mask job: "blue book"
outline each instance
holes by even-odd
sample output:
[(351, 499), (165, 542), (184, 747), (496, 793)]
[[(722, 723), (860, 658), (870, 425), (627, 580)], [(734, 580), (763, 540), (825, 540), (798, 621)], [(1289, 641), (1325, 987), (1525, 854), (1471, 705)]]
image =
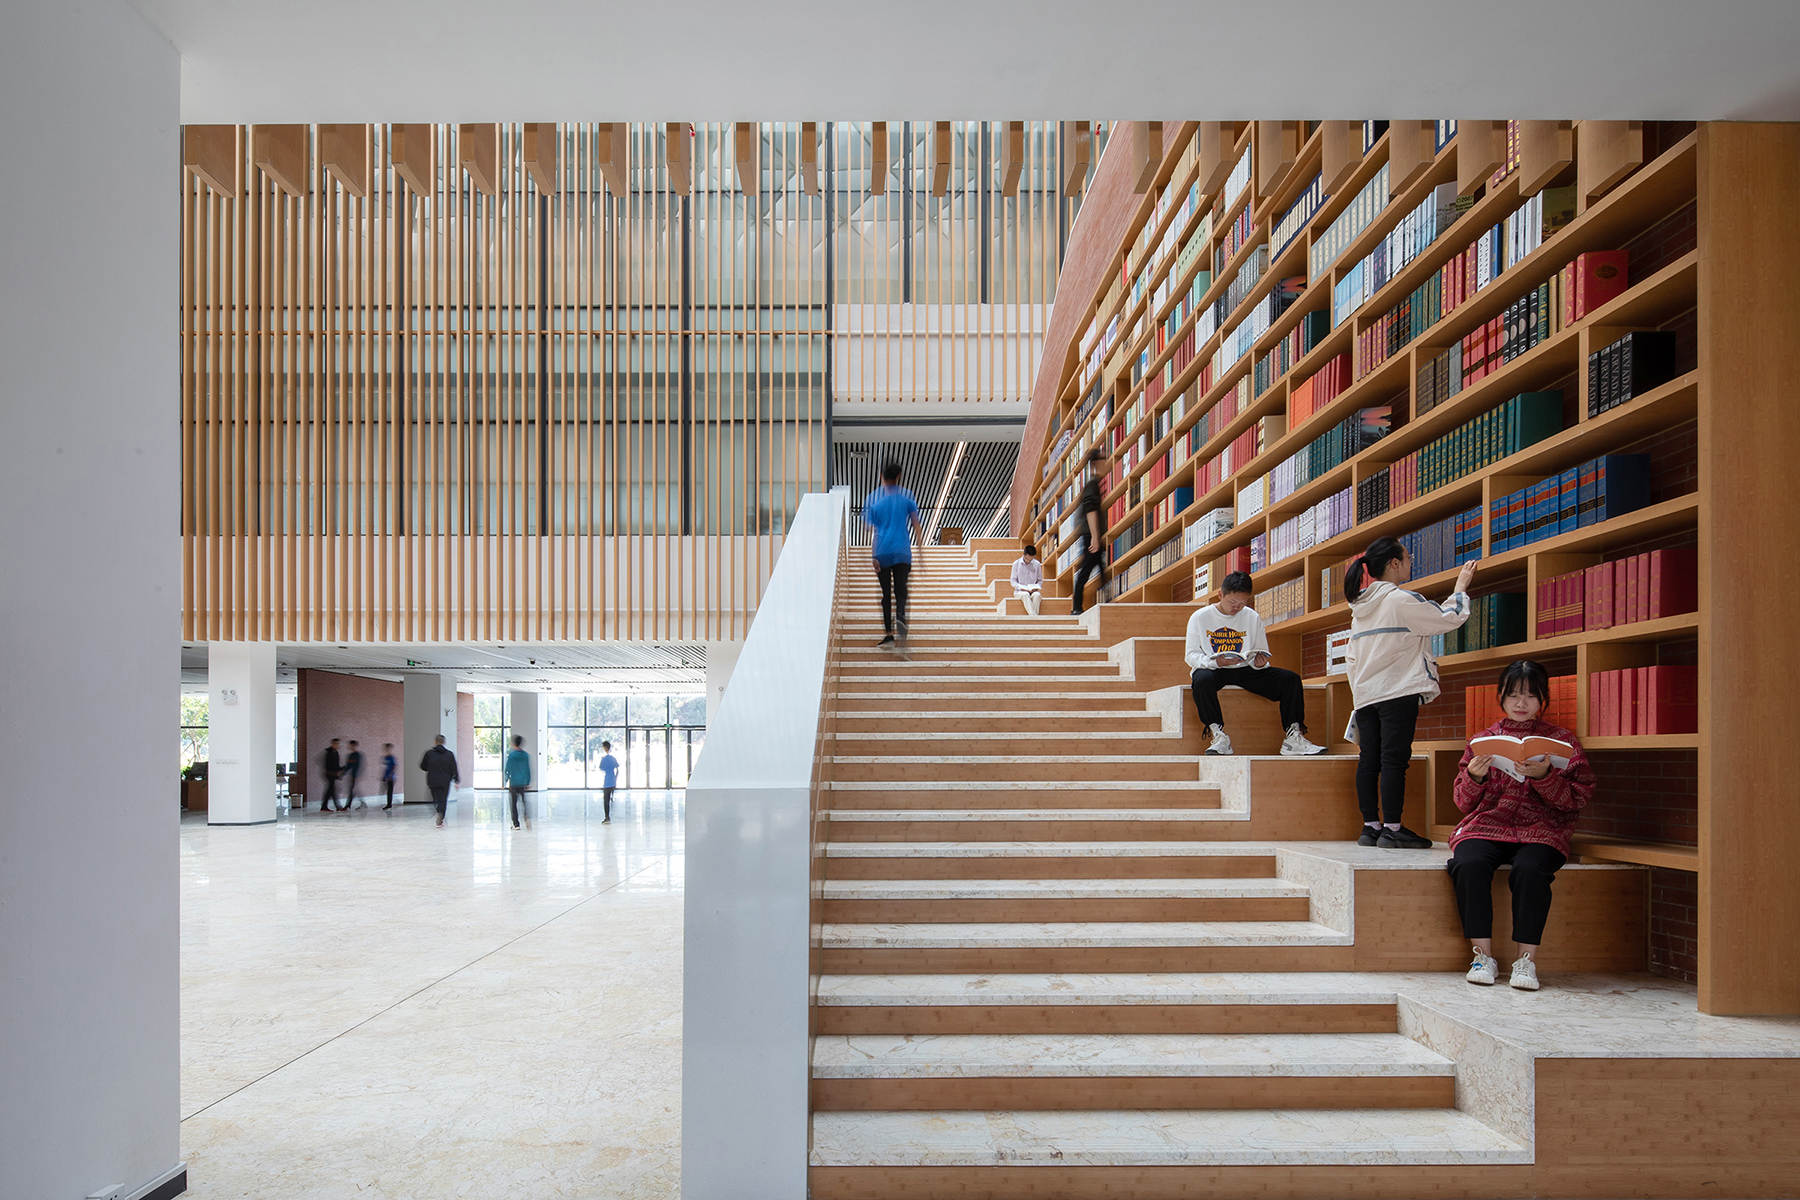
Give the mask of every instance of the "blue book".
[(1649, 456), (1641, 454), (1628, 455), (1609, 455), (1595, 460), (1595, 483), (1591, 523), (1597, 523), (1623, 515), (1648, 505), (1650, 501), (1649, 474)]
[(1572, 468), (1563, 472), (1560, 478), (1558, 506), (1559, 518), (1557, 532), (1562, 533), (1573, 532), (1578, 526), (1578, 490), (1579, 468)]

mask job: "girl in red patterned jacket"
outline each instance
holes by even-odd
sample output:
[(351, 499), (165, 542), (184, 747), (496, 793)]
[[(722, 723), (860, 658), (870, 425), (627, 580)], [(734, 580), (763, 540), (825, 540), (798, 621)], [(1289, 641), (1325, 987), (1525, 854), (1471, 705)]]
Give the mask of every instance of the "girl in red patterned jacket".
[(1490, 757), (1466, 749), (1454, 785), (1454, 800), (1463, 817), (1450, 840), (1453, 855), (1447, 864), (1465, 934), (1473, 943), (1474, 957), (1466, 977), (1471, 984), (1495, 984), (1499, 966), (1492, 953), (1492, 879), (1499, 864), (1511, 863), (1512, 933), (1519, 950), (1509, 981), (1514, 988), (1536, 991), (1539, 986), (1533, 958), (1542, 940), (1555, 872), (1566, 862), (1573, 826), (1595, 791), (1595, 777), (1574, 733), (1538, 719), (1549, 695), (1546, 669), (1532, 661), (1519, 659), (1502, 670), (1497, 690), (1505, 716), (1483, 733), (1523, 738), (1536, 735), (1558, 739), (1574, 747), (1564, 766), (1549, 758), (1518, 764), (1524, 779), (1516, 779)]

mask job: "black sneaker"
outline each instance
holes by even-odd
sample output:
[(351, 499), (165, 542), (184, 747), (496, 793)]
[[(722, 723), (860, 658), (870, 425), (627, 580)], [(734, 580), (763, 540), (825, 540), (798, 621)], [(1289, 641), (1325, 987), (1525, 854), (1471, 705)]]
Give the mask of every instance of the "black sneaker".
[(887, 649), (892, 647), (896, 643), (893, 635), (889, 634), (882, 639), (877, 645), (876, 649)]
[(1383, 828), (1375, 844), (1382, 848), (1426, 849), (1433, 847), (1433, 842), (1401, 826), (1397, 829)]
[(1365, 824), (1357, 841), (1358, 846), (1371, 847), (1377, 845), (1380, 827)]

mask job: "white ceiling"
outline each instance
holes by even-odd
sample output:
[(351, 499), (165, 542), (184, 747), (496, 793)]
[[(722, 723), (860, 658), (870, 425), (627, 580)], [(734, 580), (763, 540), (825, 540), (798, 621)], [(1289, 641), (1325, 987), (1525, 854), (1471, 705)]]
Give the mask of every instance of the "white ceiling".
[(184, 122), (631, 120), (1340, 118), (1443, 117), (1706, 119), (1800, 119), (1800, 4), (1792, 0), (1365, 0), (911, 0), (903, 5), (811, 0), (759, 5), (708, 0), (431, 0), (132, 0), (182, 53)]
[[(407, 670), (438, 672), (455, 677), (461, 690), (473, 692), (535, 691), (575, 693), (619, 691), (692, 692), (705, 689), (705, 647), (699, 644), (608, 641), (576, 644), (463, 643), (459, 644), (315, 643), (277, 646), (278, 680), (292, 681), (296, 669), (322, 669), (398, 681)], [(205, 643), (182, 643), (182, 680), (187, 685), (206, 683), (207, 655)]]

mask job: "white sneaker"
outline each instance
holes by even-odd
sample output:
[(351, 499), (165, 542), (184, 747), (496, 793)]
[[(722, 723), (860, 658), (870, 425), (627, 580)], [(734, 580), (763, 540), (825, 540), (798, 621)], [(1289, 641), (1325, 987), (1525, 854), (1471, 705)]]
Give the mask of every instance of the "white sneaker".
[(1473, 959), (1465, 977), (1468, 982), (1489, 987), (1497, 982), (1498, 964), (1496, 959), (1477, 948), (1473, 949)]
[(1222, 725), (1214, 724), (1208, 727), (1211, 738), (1210, 744), (1205, 753), (1209, 755), (1232, 755), (1232, 745)]
[(1307, 756), (1325, 753), (1326, 747), (1312, 743), (1303, 735), (1300, 725), (1296, 724), (1288, 727), (1280, 753), (1285, 756)]
[(1538, 990), (1540, 986), (1533, 960), (1529, 958), (1519, 958), (1512, 964), (1510, 984), (1513, 988), (1524, 990)]

